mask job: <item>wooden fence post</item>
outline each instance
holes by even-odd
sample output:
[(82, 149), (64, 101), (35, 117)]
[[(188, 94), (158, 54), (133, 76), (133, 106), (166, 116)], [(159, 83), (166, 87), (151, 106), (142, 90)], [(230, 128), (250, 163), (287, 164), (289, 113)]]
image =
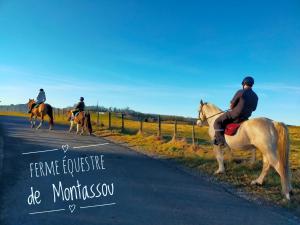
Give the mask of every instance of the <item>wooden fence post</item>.
[(158, 129), (157, 136), (160, 140), (161, 136), (161, 118), (159, 114), (158, 117)]
[(124, 132), (124, 115), (122, 112), (121, 117), (121, 132)]
[(143, 132), (143, 120), (144, 119), (140, 118), (140, 126), (138, 134), (141, 134), (142, 136)]
[(98, 101), (97, 102), (97, 110), (96, 108), (97, 114), (97, 126), (99, 126), (100, 125), (99, 114)]
[(112, 130), (111, 129), (111, 113), (109, 110), (108, 115), (108, 129)]
[(175, 120), (174, 127), (174, 131), (172, 141), (176, 141), (177, 137), (177, 120)]
[(195, 124), (193, 120), (192, 129), (192, 144), (194, 148), (195, 146)]

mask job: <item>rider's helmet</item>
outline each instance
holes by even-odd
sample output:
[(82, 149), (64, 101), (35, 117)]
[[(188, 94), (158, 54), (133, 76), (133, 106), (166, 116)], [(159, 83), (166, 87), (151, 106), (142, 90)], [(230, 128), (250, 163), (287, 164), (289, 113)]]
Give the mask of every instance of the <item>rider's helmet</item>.
[(40, 91), (44, 91), (41, 87)]
[(84, 101), (84, 98), (82, 97), (80, 97), (80, 101)]
[(242, 82), (242, 85), (247, 85), (251, 87), (254, 85), (254, 78), (250, 77), (252, 76), (248, 76), (244, 78)]

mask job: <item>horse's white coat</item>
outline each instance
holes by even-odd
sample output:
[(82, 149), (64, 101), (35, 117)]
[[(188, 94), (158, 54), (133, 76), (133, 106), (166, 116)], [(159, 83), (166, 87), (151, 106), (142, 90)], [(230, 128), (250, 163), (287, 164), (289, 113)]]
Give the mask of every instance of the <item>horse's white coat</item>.
[[(248, 120), (242, 123), (237, 133), (233, 136), (229, 136), (225, 135), (226, 143), (230, 149), (250, 150), (257, 149), (261, 151), (263, 158), (263, 168), (259, 177), (251, 182), (251, 184), (262, 184), (271, 166), (277, 171), (281, 178), (282, 192), (287, 199), (290, 199), (289, 193), (290, 193), (292, 189), (290, 177), (290, 171), (288, 161), (280, 160), (279, 154), (280, 149), (279, 142), (282, 138), (279, 134), (279, 129), (284, 130), (283, 135), (287, 136), (287, 129), (285, 125), (266, 118), (256, 118), (254, 119)], [(206, 103), (200, 105), (199, 114), (199, 119), (196, 124), (200, 126), (209, 125), (209, 135), (212, 141), (214, 139), (215, 133), (213, 125), (215, 121), (221, 114), (214, 116), (222, 111), (213, 104)], [(221, 173), (225, 172), (224, 161), (224, 154), (223, 149), (218, 146), (214, 146), (214, 151), (219, 167), (216, 173)], [(288, 158), (289, 148), (288, 137), (286, 142), (282, 142), (281, 149), (284, 143), (285, 146), (284, 153)]]

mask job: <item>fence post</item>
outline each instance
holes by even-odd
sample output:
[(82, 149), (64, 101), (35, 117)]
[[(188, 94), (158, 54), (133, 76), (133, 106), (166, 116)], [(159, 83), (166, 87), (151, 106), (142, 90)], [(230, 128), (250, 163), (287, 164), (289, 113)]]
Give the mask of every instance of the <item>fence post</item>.
[(97, 114), (97, 126), (101, 125), (100, 124), (99, 119), (99, 114), (98, 101), (97, 102), (97, 110), (96, 108)]
[(161, 118), (159, 114), (158, 117), (158, 129), (157, 136), (160, 140), (161, 136)]
[(176, 141), (177, 137), (177, 120), (176, 118), (174, 125), (174, 131), (172, 141)]
[(121, 117), (121, 132), (124, 132), (124, 115), (122, 112)]
[(192, 144), (194, 148), (195, 146), (195, 124), (193, 120), (192, 127)]
[(138, 134), (143, 134), (143, 120), (141, 116), (140, 121), (140, 126)]
[(108, 129), (112, 130), (111, 129), (111, 113), (109, 110), (108, 115)]

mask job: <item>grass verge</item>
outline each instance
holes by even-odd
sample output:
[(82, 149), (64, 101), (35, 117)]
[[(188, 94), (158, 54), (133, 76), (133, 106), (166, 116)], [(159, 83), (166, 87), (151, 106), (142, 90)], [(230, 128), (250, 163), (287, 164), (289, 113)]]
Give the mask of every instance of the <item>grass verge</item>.
[[(248, 193), (251, 198), (265, 200), (293, 210), (300, 216), (300, 127), (293, 126), (289, 127), (289, 131), (291, 143), (290, 146), (291, 151), (290, 155), (290, 159), (292, 174), (292, 182), (294, 190), (294, 195), (291, 202), (283, 201), (279, 177), (275, 171), (271, 169), (267, 177), (263, 186), (253, 186), (249, 183), (256, 178), (260, 173), (262, 168), (261, 155), (257, 150), (257, 159), (254, 164), (250, 164), (251, 153), (244, 151), (233, 151), (230, 155), (229, 151), (225, 153), (225, 160), (226, 174), (217, 176), (213, 174), (217, 167), (217, 163), (212, 152), (212, 146), (210, 145), (207, 133), (207, 128), (195, 127), (196, 146), (191, 145), (191, 134), (192, 126), (185, 124), (178, 124), (178, 136), (176, 140), (172, 140), (173, 129), (174, 125), (170, 123), (162, 124), (162, 137), (157, 139), (156, 134), (157, 124), (153, 123), (143, 123), (143, 134), (138, 132), (140, 126), (139, 121), (125, 120), (125, 129), (122, 133), (120, 129), (121, 120), (118, 116), (113, 116), (112, 121), (112, 130), (107, 130), (108, 119), (108, 115), (101, 115), (100, 119), (100, 126), (96, 126), (97, 117), (93, 113), (92, 118), (95, 134), (104, 137), (116, 142), (123, 144), (140, 152), (165, 158), (173, 159), (188, 167), (198, 170), (210, 176), (219, 181), (228, 183), (241, 190)], [(62, 124), (68, 124), (65, 115), (54, 115), (55, 123)], [(24, 116), (28, 117), (28, 114), (7, 112), (0, 112), (0, 115)]]

